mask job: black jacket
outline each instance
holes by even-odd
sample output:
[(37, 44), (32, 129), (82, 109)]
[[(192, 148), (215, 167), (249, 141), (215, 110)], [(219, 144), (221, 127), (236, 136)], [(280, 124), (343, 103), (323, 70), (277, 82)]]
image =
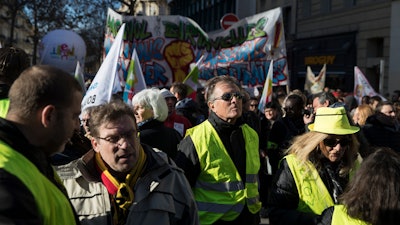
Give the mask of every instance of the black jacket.
[(146, 144), (154, 148), (156, 148), (164, 152), (173, 159), (176, 155), (178, 145), (182, 138), (181, 136), (175, 129), (167, 127), (161, 122), (157, 120), (153, 119), (144, 123), (139, 126), (139, 135), (141, 143)]
[(362, 131), (365, 137), (372, 146), (380, 146), (389, 147), (396, 151), (396, 152), (400, 153), (400, 125), (397, 120), (394, 119), (381, 113), (377, 113), (367, 118), (366, 124), (362, 127)]
[(332, 221), (332, 220), (334, 209), (333, 205), (332, 207), (330, 207), (324, 210), (319, 219), (318, 218), (318, 223), (316, 224), (321, 225), (331, 225)]
[[(283, 159), (273, 181), (270, 195), (269, 195), (267, 207), (268, 207), (268, 214), (271, 225), (284, 225), (288, 224), (307, 225), (317, 224), (319, 217), (312, 213), (304, 213), (297, 210), (299, 202), (299, 196), (296, 184), (290, 169), (285, 159)], [(348, 182), (348, 178), (339, 178), (338, 173), (339, 165), (331, 164), (326, 160), (322, 159), (323, 162), (320, 169), (317, 169), (318, 173), (335, 203), (337, 203), (337, 198), (343, 191)]]
[(283, 153), (291, 144), (292, 139), (297, 136), (305, 133), (305, 126), (302, 117), (286, 117), (281, 118), (274, 122), (271, 129), (269, 134), (268, 141), (277, 145), (273, 147), (271, 146), (267, 147), (267, 152), (272, 170), (272, 174), (275, 174), (278, 168), (279, 161), (283, 158)]
[(8, 98), (8, 94), (9, 92), (10, 86), (5, 84), (0, 84), (0, 100), (3, 99)]

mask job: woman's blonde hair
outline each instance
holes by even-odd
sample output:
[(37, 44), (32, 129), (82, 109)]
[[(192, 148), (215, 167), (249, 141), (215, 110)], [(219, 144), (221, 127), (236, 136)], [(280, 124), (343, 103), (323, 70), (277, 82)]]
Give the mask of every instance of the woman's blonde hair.
[(371, 106), (366, 104), (361, 104), (363, 105), (359, 105), (356, 109), (358, 114), (358, 121), (355, 121), (353, 122), (357, 122), (358, 125), (363, 126), (364, 126), (368, 117), (374, 114), (374, 112)]
[[(300, 160), (303, 165), (306, 165), (306, 162), (310, 161), (311, 156), (318, 161), (313, 161), (314, 166), (318, 169), (321, 164), (321, 159), (325, 158), (320, 148), (320, 143), (330, 135), (323, 133), (311, 131), (299, 136), (298, 136), (293, 139), (292, 144), (286, 152), (286, 154), (294, 154), (298, 160)], [(357, 157), (359, 147), (359, 143), (355, 135), (350, 134), (352, 141), (350, 145), (346, 150), (342, 159), (342, 166), (339, 175), (343, 176), (347, 175), (352, 168)]]

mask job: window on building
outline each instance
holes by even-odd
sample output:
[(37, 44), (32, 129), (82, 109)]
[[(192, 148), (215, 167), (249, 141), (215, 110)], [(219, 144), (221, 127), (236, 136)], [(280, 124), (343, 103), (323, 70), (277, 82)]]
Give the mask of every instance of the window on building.
[(350, 7), (356, 6), (356, 0), (343, 0), (343, 3), (344, 7), (347, 7), (345, 8)]
[(382, 38), (372, 38), (367, 40), (367, 57), (383, 57), (384, 43), (384, 39)]
[(291, 30), (292, 10), (290, 6), (283, 8), (283, 21), (284, 25), (285, 35), (286, 36), (290, 35), (291, 31)]
[(311, 16), (311, 8), (312, 4), (311, 0), (305, 0), (302, 2), (301, 9), (301, 10), (303, 18), (307, 18), (307, 17)]
[(321, 13), (326, 13), (331, 12), (332, 8), (332, 4), (331, 0), (322, 0), (321, 3)]

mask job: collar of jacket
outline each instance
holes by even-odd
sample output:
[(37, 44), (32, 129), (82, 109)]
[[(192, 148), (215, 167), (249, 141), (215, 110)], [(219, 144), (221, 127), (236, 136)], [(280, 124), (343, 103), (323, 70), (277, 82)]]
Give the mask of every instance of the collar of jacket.
[(157, 127), (163, 126), (163, 122), (161, 122), (157, 120), (152, 118), (153, 119), (146, 120), (140, 123), (140, 125), (138, 122), (138, 126), (139, 132), (143, 130), (149, 129)]
[(242, 118), (243, 117), (240, 117), (237, 119), (235, 124), (232, 124), (225, 121), (218, 117), (215, 113), (211, 111), (209, 116), (208, 119), (210, 122), (217, 130), (222, 131), (231, 131), (239, 128), (244, 122)]
[(49, 157), (42, 151), (38, 147), (31, 145), (25, 137), (15, 125), (14, 123), (5, 119), (0, 118), (0, 139), (16, 151), (23, 155), (35, 165), (39, 170), (42, 173), (47, 177), (52, 179), (54, 173), (50, 164)]
[(0, 84), (0, 99), (4, 99), (8, 98), (8, 94), (9, 92), (10, 86), (6, 84)]

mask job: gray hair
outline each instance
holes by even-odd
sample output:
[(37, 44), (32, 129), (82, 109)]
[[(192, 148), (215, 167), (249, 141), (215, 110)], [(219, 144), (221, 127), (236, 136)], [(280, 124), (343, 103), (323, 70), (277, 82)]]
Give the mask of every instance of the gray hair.
[(132, 101), (132, 105), (139, 105), (149, 109), (152, 109), (154, 114), (154, 119), (155, 119), (161, 122), (165, 121), (168, 115), (168, 109), (166, 101), (160, 92), (160, 90), (156, 88), (153, 88), (149, 89), (145, 89), (139, 92), (133, 96)]

